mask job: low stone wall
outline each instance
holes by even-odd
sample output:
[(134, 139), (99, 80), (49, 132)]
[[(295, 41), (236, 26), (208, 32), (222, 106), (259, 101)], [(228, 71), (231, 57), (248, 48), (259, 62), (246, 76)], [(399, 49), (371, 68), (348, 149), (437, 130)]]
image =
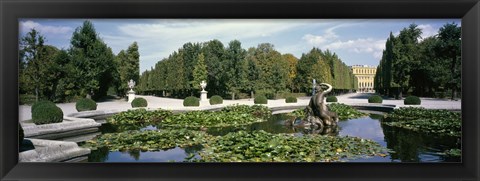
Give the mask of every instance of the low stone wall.
[(64, 117), (64, 121), (59, 123), (46, 124), (42, 125), (36, 125), (33, 123), (21, 122), (22, 127), (24, 131), (25, 138), (33, 138), (52, 139), (56, 139), (88, 133), (97, 132), (101, 124), (96, 122), (92, 119), (68, 117)]
[(57, 141), (49, 140), (33, 139), (29, 139), (34, 145), (35, 149), (33, 150), (26, 151), (19, 153), (19, 162), (63, 162), (76, 161), (80, 161), (84, 159), (91, 153), (90, 149), (85, 148), (81, 148), (74, 142)]

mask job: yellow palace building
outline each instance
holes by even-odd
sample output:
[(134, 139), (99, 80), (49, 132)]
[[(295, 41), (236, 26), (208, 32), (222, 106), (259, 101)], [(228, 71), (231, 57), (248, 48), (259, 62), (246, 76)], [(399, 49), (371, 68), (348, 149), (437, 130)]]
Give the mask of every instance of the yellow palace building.
[(352, 66), (351, 67), (352, 71), (358, 81), (358, 85), (357, 92), (375, 92), (374, 89), (374, 79), (376, 72), (376, 67), (372, 66), (364, 65), (354, 65)]

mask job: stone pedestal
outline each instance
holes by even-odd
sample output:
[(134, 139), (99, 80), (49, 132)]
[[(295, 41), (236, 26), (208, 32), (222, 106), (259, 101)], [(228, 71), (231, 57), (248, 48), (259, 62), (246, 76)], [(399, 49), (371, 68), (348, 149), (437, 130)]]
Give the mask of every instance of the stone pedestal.
[(135, 92), (132, 90), (131, 89), (128, 93), (128, 102), (131, 103), (135, 98)]
[(201, 91), (200, 101), (208, 101), (207, 96), (207, 91)]

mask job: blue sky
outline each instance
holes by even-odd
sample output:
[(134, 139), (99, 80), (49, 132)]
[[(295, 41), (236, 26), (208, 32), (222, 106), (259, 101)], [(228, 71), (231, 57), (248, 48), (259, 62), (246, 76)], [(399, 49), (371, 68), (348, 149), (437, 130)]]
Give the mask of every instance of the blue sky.
[[(390, 19), (355, 19), (349, 20), (319, 19), (287, 19), (283, 20), (227, 19), (91, 19), (99, 35), (115, 54), (126, 49), (135, 41), (139, 44), (140, 60), (140, 72), (150, 68), (157, 62), (166, 57), (187, 42), (203, 42), (218, 38), (226, 47), (231, 40), (239, 40), (244, 48), (255, 47), (261, 43), (272, 43), (275, 49), (283, 54), (291, 53), (300, 59), (302, 53), (306, 53), (314, 47), (324, 50), (328, 49), (338, 55), (340, 59), (348, 65), (368, 65), (377, 66), (380, 60), (382, 51), (385, 47), (385, 42), (391, 32), (397, 35), (401, 30), (413, 23), (417, 24), (423, 31), (422, 38), (435, 35), (444, 24), (454, 22), (460, 26), (460, 19)], [(77, 27), (81, 26), (85, 19), (19, 19), (20, 37), (33, 28), (39, 31), (46, 39), (46, 44), (52, 45), (62, 49), (68, 49), (70, 45), (70, 38)]]

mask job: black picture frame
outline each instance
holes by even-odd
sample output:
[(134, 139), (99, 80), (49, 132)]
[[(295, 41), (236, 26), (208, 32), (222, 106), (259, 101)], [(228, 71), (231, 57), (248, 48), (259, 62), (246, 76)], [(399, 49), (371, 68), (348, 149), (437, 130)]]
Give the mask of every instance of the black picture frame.
[[(479, 155), (480, 151), (479, 136), (479, 104), (480, 16), (480, 4), (478, 0), (304, 0), (297, 1), (291, 0), (221, 0), (166, 0), (158, 1), (144, 0), (140, 1), (130, 0), (121, 1), (97, 0), (36, 0), (0, 0), (1, 19), (0, 52), (0, 134), (0, 180), (228, 180), (391, 180), (479, 180)], [(376, 18), (380, 19), (393, 18), (462, 18), (462, 98), (463, 139), (462, 144), (462, 163), (311, 163), (18, 163), (17, 131), (18, 111), (18, 18), (274, 18), (341, 18)]]

